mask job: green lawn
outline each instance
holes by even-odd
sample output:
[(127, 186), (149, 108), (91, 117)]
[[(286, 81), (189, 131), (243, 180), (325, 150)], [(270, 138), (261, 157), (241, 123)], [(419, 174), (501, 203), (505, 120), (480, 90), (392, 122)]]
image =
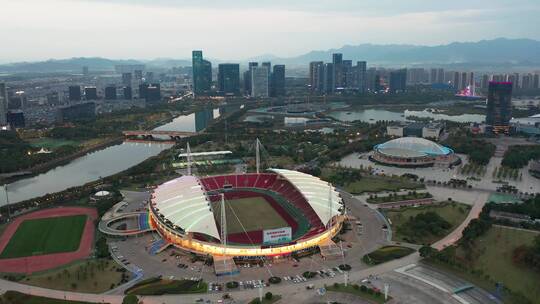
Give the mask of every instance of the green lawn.
[(372, 198), (371, 196), (366, 200), (368, 203), (375, 204), (402, 201), (420, 199), (430, 198), (433, 196), (429, 193), (425, 192), (420, 192), (408, 191), (410, 192), (406, 194), (392, 195), (386, 195), (380, 196), (374, 195)]
[(512, 258), (514, 249), (522, 245), (531, 245), (536, 234), (532, 232), (524, 231), (508, 228), (493, 226), (486, 234), (478, 238), (475, 242), (475, 247), (474, 256), (476, 257), (472, 263), (472, 267), (477, 270), (481, 269), (485, 275), (489, 275), (492, 280), (501, 282), (510, 289), (521, 293), (534, 302), (540, 300), (540, 290), (539, 286), (540, 278), (540, 274), (526, 267), (519, 266), (514, 264)]
[(2, 295), (0, 297), (0, 303), (17, 304), (89, 304), (90, 302), (71, 301), (65, 300), (61, 300), (29, 295), (21, 293), (14, 291), (7, 291)]
[(394, 209), (386, 211), (386, 217), (390, 220), (392, 228), (394, 240), (419, 244), (431, 244), (441, 238), (441, 236), (433, 235), (426, 235), (422, 237), (413, 237), (407, 233), (399, 229), (411, 217), (413, 217), (421, 213), (432, 212), (436, 213), (453, 226), (446, 231), (445, 235), (451, 232), (465, 220), (470, 209), (471, 206), (455, 202), (445, 202), (436, 205), (432, 205), (417, 207), (409, 207), (397, 209)]
[(396, 191), (403, 189), (420, 189), (425, 188), (423, 184), (415, 182), (405, 178), (395, 177), (385, 177), (367, 176), (363, 176), (360, 180), (356, 181), (350, 183), (345, 186), (346, 191), (355, 194), (360, 194), (366, 192)]
[(44, 137), (46, 138), (41, 138), (32, 140), (30, 141), (30, 145), (38, 148), (44, 147), (43, 148), (47, 149), (52, 150), (64, 145), (78, 146), (81, 142), (71, 140), (48, 138)]
[[(374, 303), (382, 304), (386, 302), (384, 299), (384, 295), (380, 294), (376, 294), (372, 291), (368, 292), (367, 289), (365, 291), (361, 289), (359, 285), (353, 284), (349, 284), (348, 286), (344, 286), (344, 284), (333, 284), (335, 285), (326, 286), (326, 289), (329, 291), (347, 293), (352, 294)], [(391, 298), (389, 296), (389, 301)]]
[(155, 279), (150, 279), (143, 281), (126, 290), (126, 294), (147, 295), (181, 294), (206, 293), (208, 287), (206, 282), (200, 281), (202, 282), (187, 280), (177, 280)]
[(117, 286), (121, 284), (122, 276), (126, 276), (127, 281), (130, 275), (125, 269), (118, 265), (113, 260), (103, 259), (92, 259), (94, 260), (80, 261), (61, 268), (43, 272), (38, 274), (33, 274), (25, 278), (22, 282), (29, 285), (52, 289), (92, 293), (100, 293), (110, 290), (112, 285)]
[[(265, 199), (261, 197), (253, 197), (251, 198), (233, 199), (225, 201), (226, 206), (227, 228), (228, 233), (240, 233), (246, 231), (255, 231), (265, 229), (271, 229), (285, 227), (289, 226), (287, 222), (283, 219)], [(215, 202), (213, 208), (218, 227), (221, 222), (221, 202)]]
[(20, 225), (0, 255), (0, 258), (13, 258), (64, 252), (69, 252), (76, 251), (79, 247), (81, 238), (87, 218), (87, 215), (76, 215), (74, 216), (65, 216), (61, 217), (24, 220)]
[(401, 258), (410, 254), (414, 252), (415, 250), (406, 247), (398, 246), (385, 246), (365, 255), (362, 259), (365, 263), (371, 265), (375, 265), (387, 262), (392, 260)]

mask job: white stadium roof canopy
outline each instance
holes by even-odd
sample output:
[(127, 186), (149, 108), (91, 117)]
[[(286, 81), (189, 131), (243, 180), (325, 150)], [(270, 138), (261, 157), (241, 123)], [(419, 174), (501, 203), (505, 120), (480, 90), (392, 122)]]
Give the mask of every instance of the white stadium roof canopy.
[(174, 179), (163, 184), (156, 188), (153, 195), (153, 200), (156, 204), (155, 206), (164, 217), (172, 222), (176, 226), (181, 227), (186, 232), (194, 232), (203, 233), (211, 236), (220, 239), (213, 213), (208, 199), (204, 190), (200, 184), (198, 178), (194, 176), (182, 176), (182, 177)]

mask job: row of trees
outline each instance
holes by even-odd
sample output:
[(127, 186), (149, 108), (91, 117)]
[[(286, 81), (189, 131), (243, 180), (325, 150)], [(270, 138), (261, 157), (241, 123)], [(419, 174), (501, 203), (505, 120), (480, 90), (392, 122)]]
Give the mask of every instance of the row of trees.
[(525, 146), (519, 145), (515, 146), (511, 146), (506, 152), (504, 156), (502, 161), (502, 165), (505, 166), (516, 169), (522, 168), (528, 164), (530, 160), (540, 159), (540, 145), (527, 145)]
[(460, 153), (467, 154), (472, 162), (482, 165), (487, 165), (490, 159), (494, 154), (495, 150), (495, 146), (493, 144), (489, 143), (484, 140), (472, 137), (472, 134), (462, 133), (454, 134), (450, 136), (445, 140), (444, 144), (452, 148), (456, 153)]

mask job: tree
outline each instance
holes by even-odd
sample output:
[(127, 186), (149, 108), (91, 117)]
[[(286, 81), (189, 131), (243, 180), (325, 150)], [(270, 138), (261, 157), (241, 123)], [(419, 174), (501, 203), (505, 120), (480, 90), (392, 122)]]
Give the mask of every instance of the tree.
[(139, 302), (138, 297), (136, 295), (132, 295), (132, 294), (130, 295), (126, 295), (123, 299), (122, 304), (138, 304)]
[(266, 292), (265, 297), (265, 299), (270, 300), (273, 298), (273, 294), (270, 292)]
[(423, 246), (419, 249), (419, 253), (421, 257), (426, 258), (432, 257), (436, 252), (437, 254), (437, 250), (433, 248), (430, 246)]

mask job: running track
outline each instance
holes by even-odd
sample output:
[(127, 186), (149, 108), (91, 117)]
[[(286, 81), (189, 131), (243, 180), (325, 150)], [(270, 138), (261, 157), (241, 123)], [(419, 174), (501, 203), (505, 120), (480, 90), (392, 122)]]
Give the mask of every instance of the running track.
[(97, 218), (97, 212), (94, 208), (74, 207), (57, 207), (59, 208), (44, 209), (17, 217), (6, 229), (0, 237), (0, 252), (2, 252), (19, 226), (24, 220), (85, 214), (88, 216), (81, 239), (78, 250), (73, 252), (59, 253), (18, 258), (0, 259), (0, 272), (21, 273), (31, 273), (50, 269), (58, 267), (74, 261), (88, 257), (91, 253), (94, 236), (94, 222)]

